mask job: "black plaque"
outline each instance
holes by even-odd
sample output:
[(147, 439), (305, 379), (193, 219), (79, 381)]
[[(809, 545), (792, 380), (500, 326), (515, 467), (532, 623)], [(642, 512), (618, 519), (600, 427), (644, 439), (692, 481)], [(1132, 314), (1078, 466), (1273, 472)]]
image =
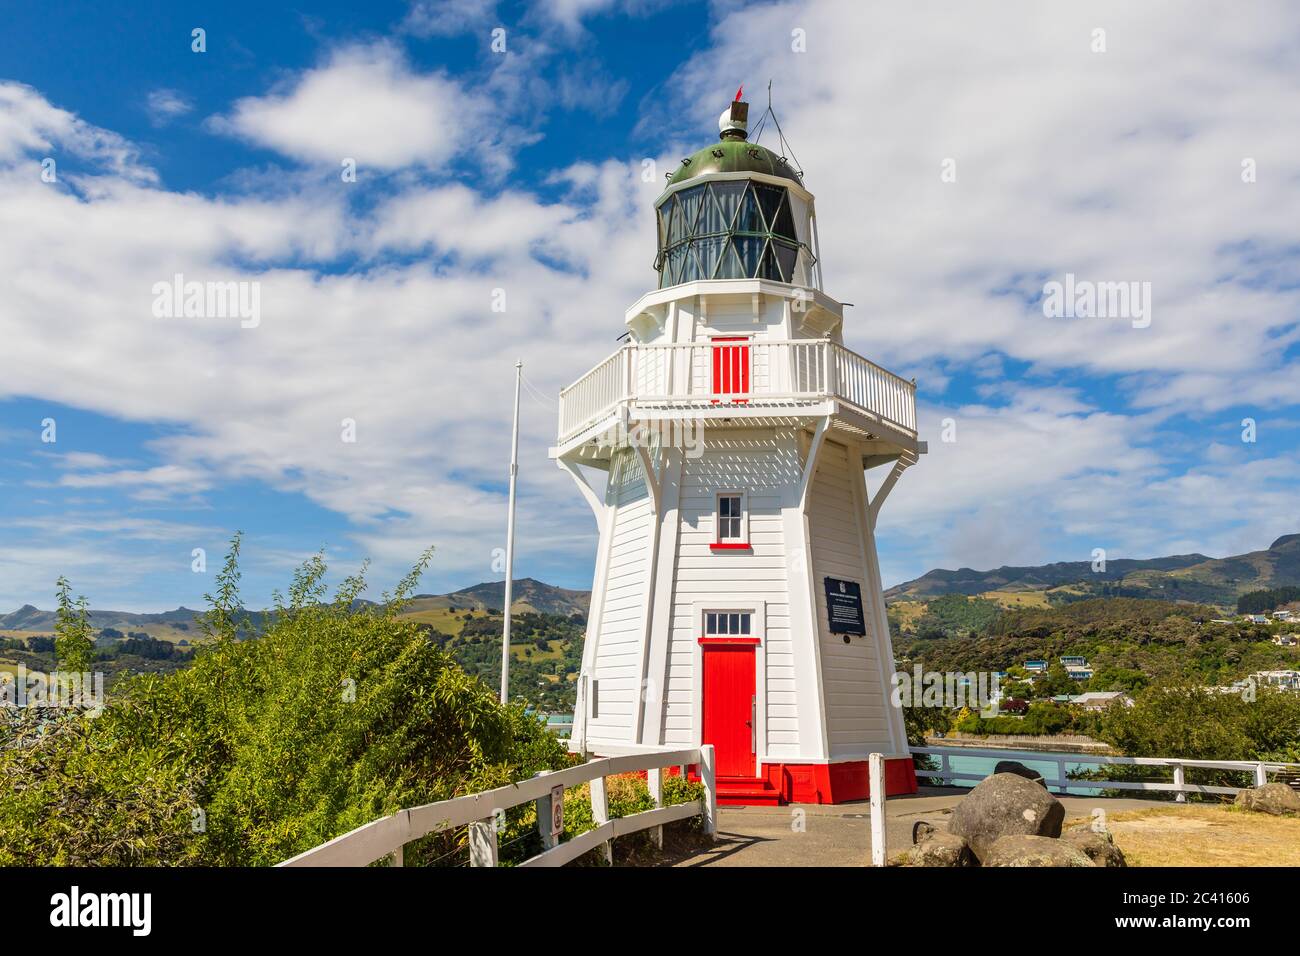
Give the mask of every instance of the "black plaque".
[(860, 584), (854, 582), (826, 577), (824, 581), (828, 619), (831, 633), (865, 636), (866, 632)]

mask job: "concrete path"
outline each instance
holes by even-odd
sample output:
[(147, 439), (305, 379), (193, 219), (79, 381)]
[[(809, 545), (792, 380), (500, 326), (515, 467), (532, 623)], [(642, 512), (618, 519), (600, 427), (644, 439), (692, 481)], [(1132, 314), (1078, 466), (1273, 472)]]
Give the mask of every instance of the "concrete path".
[[(674, 866), (864, 866), (870, 863), (870, 809), (867, 801), (831, 806), (794, 804), (781, 807), (723, 807), (719, 809), (719, 838), (710, 850), (671, 861)], [(910, 847), (913, 823), (920, 820), (943, 825), (957, 802), (967, 793), (966, 789), (921, 787), (919, 794), (891, 798), (885, 802), (888, 850), (890, 858)], [(1153, 807), (1153, 801), (1135, 799), (1057, 796), (1066, 807), (1066, 820), (1090, 817), (1095, 807), (1103, 807), (1109, 812)]]

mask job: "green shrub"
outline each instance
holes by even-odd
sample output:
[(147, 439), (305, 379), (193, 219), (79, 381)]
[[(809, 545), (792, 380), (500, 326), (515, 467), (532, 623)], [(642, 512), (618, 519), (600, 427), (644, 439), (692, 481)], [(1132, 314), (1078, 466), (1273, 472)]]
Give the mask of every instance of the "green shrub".
[[(260, 639), (240, 640), (243, 613), (238, 602), (237, 536), (201, 624), (213, 641), (199, 650), (191, 668), (163, 675), (143, 675), (120, 682), (102, 716), (63, 713), (48, 722), (37, 713), (13, 713), (0, 732), (0, 865), (269, 865), (396, 810), (508, 783), (569, 762), (557, 740), (519, 706), (500, 707), (490, 689), (466, 674), (413, 624), (396, 616), (428, 561), (428, 554), (379, 605), (355, 603), (365, 584), (361, 575), (347, 579), (332, 598), (325, 596), (325, 564), (318, 555), (296, 572), (287, 597), (276, 595), (276, 606)], [(456, 849), (464, 834), (441, 834), (416, 844), (407, 862), (419, 863)], [(532, 810), (523, 807), (514, 815), (519, 822)]]

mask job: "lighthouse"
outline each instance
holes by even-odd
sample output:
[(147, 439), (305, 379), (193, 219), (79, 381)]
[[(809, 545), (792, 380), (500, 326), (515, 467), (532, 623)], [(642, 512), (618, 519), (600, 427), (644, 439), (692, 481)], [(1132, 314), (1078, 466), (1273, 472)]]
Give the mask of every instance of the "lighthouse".
[(891, 702), (894, 663), (875, 540), (882, 505), (905, 470), (926, 450), (916, 430), (915, 386), (843, 345), (844, 305), (824, 292), (814, 196), (788, 159), (748, 138), (748, 104), (737, 101), (721, 114), (719, 139), (680, 162), (656, 201), (655, 286), (625, 311), (625, 344), (560, 393), (558, 437), (550, 455), (571, 476), (594, 514), (599, 540), (570, 749), (608, 755), (713, 744), (720, 802), (737, 804), (836, 803), (868, 796), (868, 755), (884, 753), (889, 794), (917, 789), (901, 713)]

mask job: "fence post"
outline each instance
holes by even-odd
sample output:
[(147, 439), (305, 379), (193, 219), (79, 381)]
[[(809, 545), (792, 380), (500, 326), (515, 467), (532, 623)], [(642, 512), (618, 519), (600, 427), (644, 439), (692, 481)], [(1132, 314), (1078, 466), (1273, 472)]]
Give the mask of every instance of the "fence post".
[(700, 776), (705, 792), (703, 804), (705, 833), (711, 839), (716, 840), (717, 826), (717, 798), (715, 772), (715, 760), (714, 745), (706, 744), (699, 747), (700, 761)]
[(1063, 795), (1067, 794), (1068, 790), (1066, 782), (1066, 773), (1064, 760), (1058, 757), (1055, 761), (1057, 770), (1057, 784), (1059, 792)]
[[(656, 808), (664, 807), (663, 791), (662, 768), (652, 768), (647, 771), (647, 785)], [(663, 849), (664, 827), (660, 825), (651, 829), (650, 834), (652, 842), (659, 850)]]
[[(543, 852), (553, 849), (558, 844), (558, 838), (552, 834), (553, 810), (553, 800), (549, 791), (544, 795), (540, 797), (535, 801), (537, 819), (537, 828)], [(548, 775), (551, 771), (543, 770), (536, 773), (533, 777), (542, 777)]]
[(885, 867), (887, 860), (887, 844), (885, 812), (886, 789), (885, 785), (884, 756), (880, 753), (871, 753), (869, 757), (869, 779), (871, 826), (872, 866)]
[[(598, 828), (609, 822), (606, 788), (606, 780), (604, 776), (597, 776), (591, 780), (589, 785), (591, 806), (593, 819)], [(607, 864), (612, 866), (612, 840), (607, 840), (602, 845), (602, 851)]]
[(1173, 764), (1173, 782), (1178, 789), (1175, 796), (1175, 802), (1182, 803), (1187, 803), (1187, 798), (1186, 794), (1182, 789), (1185, 785), (1185, 768), (1180, 764)]
[(484, 820), (476, 821), (469, 824), (470, 862), (471, 867), (496, 867), (498, 863), (498, 853), (497, 836), (494, 817)]
[(941, 771), (940, 786), (947, 786), (956, 783), (951, 778), (952, 774), (949, 755), (945, 753), (941, 757)]
[(1257, 787), (1264, 786), (1267, 782), (1267, 775), (1265, 765), (1263, 762), (1258, 762), (1255, 767), (1255, 779)]
[(404, 845), (397, 848), (391, 855), (391, 866), (396, 867), (404, 867)]

